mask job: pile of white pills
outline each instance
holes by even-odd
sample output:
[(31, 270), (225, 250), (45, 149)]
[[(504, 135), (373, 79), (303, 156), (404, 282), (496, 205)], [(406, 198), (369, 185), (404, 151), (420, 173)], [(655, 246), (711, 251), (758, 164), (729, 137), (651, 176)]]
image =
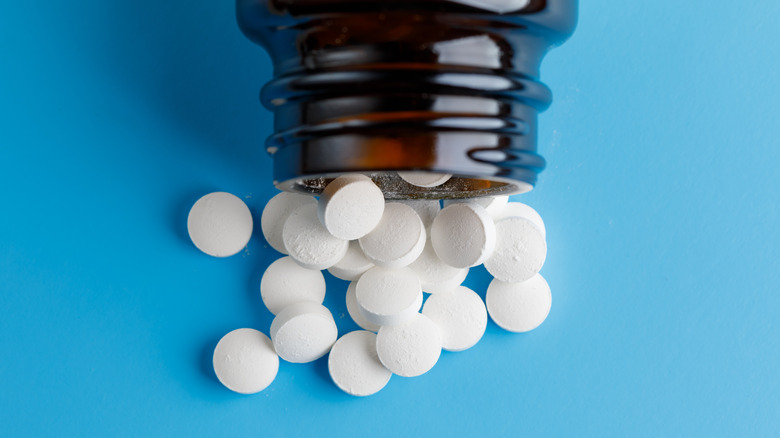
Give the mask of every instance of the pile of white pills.
[[(259, 331), (247, 328), (234, 330), (223, 337), (214, 351), (213, 364), (216, 376), (224, 386), (238, 393), (256, 393), (268, 387), (276, 376), (280, 358), (291, 363), (311, 362), (328, 354), (328, 370), (335, 385), (345, 392), (359, 397), (373, 394), (385, 387), (393, 374), (411, 378), (432, 370), (443, 351), (463, 351), (476, 345), (486, 330), (488, 315), (499, 327), (512, 332), (528, 332), (545, 321), (551, 306), (550, 288), (539, 272), (546, 258), (546, 229), (538, 212), (523, 203), (509, 202), (506, 196), (441, 201), (433, 200), (386, 201), (380, 189), (366, 176), (352, 173), (334, 179), (318, 197), (282, 192), (266, 204), (261, 217), (262, 234), (271, 247), (284, 255), (267, 267), (260, 284), (260, 298), (274, 317), (269, 330), (270, 338)], [(238, 198), (222, 191), (204, 196), (194, 204), (188, 219), (188, 230), (195, 246), (211, 256), (224, 257), (238, 253), (248, 242), (253, 223), (249, 208)], [(323, 306), (326, 290), (324, 271), (350, 283), (342, 291), (349, 315), (361, 329), (339, 336), (332, 312)], [(462, 285), (471, 267), (482, 264), (493, 277), (483, 299), (478, 293)], [(400, 176), (408, 183), (430, 188), (448, 182), (450, 174), (405, 173)]]

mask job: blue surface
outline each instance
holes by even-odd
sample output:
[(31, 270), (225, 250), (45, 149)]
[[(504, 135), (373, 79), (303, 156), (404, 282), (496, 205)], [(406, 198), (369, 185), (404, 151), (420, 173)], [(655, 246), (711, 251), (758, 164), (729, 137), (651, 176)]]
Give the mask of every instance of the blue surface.
[[(168, 436), (311, 435), (412, 436), (420, 434), (535, 436), (771, 436), (780, 430), (780, 127), (780, 26), (777, 0), (742, 2), (644, 2), (582, 1), (579, 27), (573, 39), (552, 53), (543, 66), (543, 79), (555, 91), (554, 105), (541, 117), (540, 149), (550, 163), (534, 192), (519, 198), (539, 209), (548, 226), (549, 256), (543, 272), (553, 289), (553, 309), (546, 323), (525, 336), (502, 332), (491, 321), (484, 339), (470, 351), (444, 355), (432, 372), (415, 379), (393, 377), (385, 391), (364, 400), (343, 395), (328, 379), (325, 359), (307, 365), (282, 364), (276, 381), (261, 395), (241, 396), (222, 389), (209, 366), (215, 342), (230, 329), (248, 326), (267, 332), (271, 318), (258, 297), (259, 274), (277, 256), (257, 233), (243, 254), (218, 260), (199, 253), (188, 240), (184, 226), (188, 208), (201, 194), (223, 189), (246, 199), (256, 217), (270, 196), (270, 160), (259, 146), (270, 131), (271, 120), (256, 98), (271, 69), (264, 53), (241, 36), (234, 23), (232, 2), (151, 1), (113, 2), (87, 0), (76, 2), (3, 2), (0, 6), (0, 328), (0, 436)], [(342, 333), (355, 327), (344, 317), (343, 282), (332, 279), (326, 303), (335, 309)], [(466, 283), (484, 292), (487, 276), (477, 270)]]

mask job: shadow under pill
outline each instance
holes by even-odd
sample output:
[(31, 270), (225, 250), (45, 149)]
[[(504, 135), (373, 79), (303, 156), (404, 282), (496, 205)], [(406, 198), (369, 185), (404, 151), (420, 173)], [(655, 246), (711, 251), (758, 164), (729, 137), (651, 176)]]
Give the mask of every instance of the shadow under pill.
[(206, 380), (210, 382), (210, 387), (217, 388), (223, 388), (216, 376), (213, 366), (213, 354), (218, 342), (222, 338), (214, 337), (204, 344), (200, 350), (198, 358), (198, 367), (201, 374)]
[(317, 376), (326, 381), (330, 383), (331, 381), (330, 372), (329, 374), (328, 365), (329, 353), (313, 362), (315, 372), (316, 372)]
[(479, 295), (484, 302), (486, 295), (487, 289), (493, 278), (484, 267), (484, 265), (480, 265), (475, 267), (470, 268), (468, 275), (462, 285), (471, 289)]
[(349, 282), (336, 278), (327, 271), (323, 271), (326, 282), (326, 294), (323, 305), (330, 310), (336, 323), (340, 337), (347, 333), (361, 329), (352, 319), (349, 315), (346, 305), (346, 293)]
[(263, 252), (259, 262), (253, 270), (249, 278), (246, 290), (246, 297), (253, 314), (257, 317), (256, 329), (269, 335), (270, 326), (275, 316), (266, 307), (262, 300), (260, 289), (262, 277), (266, 269), (277, 259), (283, 256), (272, 250), (268, 250)]

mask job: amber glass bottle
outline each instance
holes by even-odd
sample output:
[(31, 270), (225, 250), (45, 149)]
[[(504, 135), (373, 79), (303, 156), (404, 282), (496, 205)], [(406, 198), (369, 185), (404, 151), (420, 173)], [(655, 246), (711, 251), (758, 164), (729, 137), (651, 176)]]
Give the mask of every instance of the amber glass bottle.
[[(318, 193), (331, 178), (348, 171), (370, 174), (389, 198), (448, 198), (517, 193), (530, 190), (546, 163), (536, 151), (537, 115), (551, 103), (551, 91), (539, 81), (539, 67), (545, 52), (570, 36), (576, 24), (577, 0), (237, 0), (237, 22), (245, 35), (266, 48), (274, 64), (274, 78), (261, 91), (262, 104), (275, 114), (274, 132), (265, 145), (274, 158), (274, 183), (281, 189)], [(415, 187), (398, 178), (394, 171), (418, 170), (454, 174), (446, 184), (432, 188)]]

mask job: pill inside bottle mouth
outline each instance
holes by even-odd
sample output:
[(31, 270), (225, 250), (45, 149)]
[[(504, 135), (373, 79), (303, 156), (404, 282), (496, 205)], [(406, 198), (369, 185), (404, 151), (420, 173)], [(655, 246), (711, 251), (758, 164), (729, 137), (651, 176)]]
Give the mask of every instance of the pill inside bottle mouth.
[[(380, 189), (387, 200), (430, 199), (434, 200), (447, 199), (459, 199), (518, 194), (530, 191), (534, 186), (524, 182), (498, 176), (485, 178), (454, 174), (439, 185), (427, 187), (413, 184), (394, 171), (360, 172), (370, 178)], [(327, 174), (311, 177), (306, 177), (274, 182), (277, 188), (284, 191), (319, 196), (328, 185), (342, 174)], [(416, 171), (421, 174), (436, 174), (438, 172)]]

